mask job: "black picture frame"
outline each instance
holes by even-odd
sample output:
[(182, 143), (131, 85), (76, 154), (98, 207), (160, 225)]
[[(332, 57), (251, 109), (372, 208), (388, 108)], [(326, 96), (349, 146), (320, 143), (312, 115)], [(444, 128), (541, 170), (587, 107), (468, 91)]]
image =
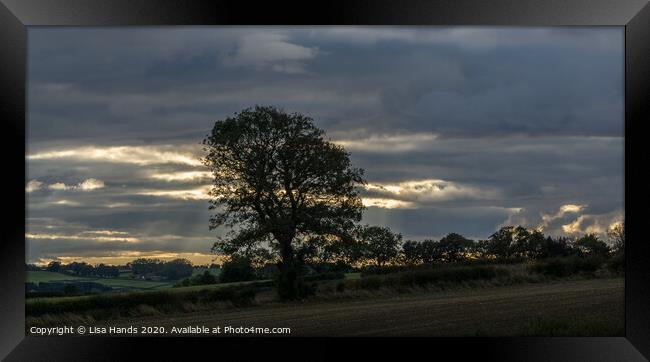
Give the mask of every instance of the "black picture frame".
[[(650, 244), (639, 237), (643, 215), (632, 210), (645, 206), (642, 190), (633, 183), (634, 158), (642, 152), (641, 128), (647, 119), (650, 100), (650, 7), (647, 0), (507, 0), (491, 1), (471, 0), (437, 1), (345, 0), (324, 2), (283, 2), (148, 0), (0, 0), (0, 113), (3, 124), (2, 140), (5, 190), (4, 235), (0, 244), (0, 296), (0, 357), (10, 361), (105, 360), (124, 359), (135, 349), (147, 351), (149, 360), (157, 355), (168, 361), (176, 354), (188, 358), (193, 351), (206, 352), (216, 358), (239, 356), (252, 352), (265, 356), (291, 356), (293, 349), (299, 347), (306, 351), (294, 354), (306, 360), (360, 356), (366, 359), (393, 354), (404, 358), (409, 351), (428, 352), (430, 357), (452, 356), (502, 360), (603, 361), (643, 361), (650, 357)], [(24, 290), (25, 270), (25, 197), (25, 147), (27, 26), (135, 26), (160, 25), (236, 25), (491, 25), (546, 26), (599, 25), (625, 27), (625, 197), (627, 234), (625, 293), (626, 337), (596, 338), (441, 338), (373, 339), (299, 338), (216, 338), (25, 337)], [(349, 343), (344, 353), (339, 343)]]

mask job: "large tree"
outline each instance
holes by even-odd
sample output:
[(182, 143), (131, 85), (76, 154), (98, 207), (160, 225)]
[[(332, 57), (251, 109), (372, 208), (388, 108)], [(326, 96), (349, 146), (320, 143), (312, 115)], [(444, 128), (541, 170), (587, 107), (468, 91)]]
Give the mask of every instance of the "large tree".
[(312, 119), (297, 113), (290, 114), (274, 107), (256, 106), (216, 122), (211, 132), (203, 142), (207, 154), (203, 160), (214, 175), (210, 207), (215, 213), (210, 220), (210, 228), (227, 227), (232, 229), (226, 236), (219, 238), (215, 245), (216, 250), (229, 255), (241, 253), (263, 245), (277, 252), (280, 258), (279, 294), (282, 298), (291, 299), (297, 297), (298, 279), (294, 244), (313, 238), (317, 235), (347, 239), (355, 223), (360, 221), (363, 207), (356, 187), (363, 182), (363, 170), (351, 166), (349, 155), (342, 147), (324, 139), (324, 132), (315, 126)]

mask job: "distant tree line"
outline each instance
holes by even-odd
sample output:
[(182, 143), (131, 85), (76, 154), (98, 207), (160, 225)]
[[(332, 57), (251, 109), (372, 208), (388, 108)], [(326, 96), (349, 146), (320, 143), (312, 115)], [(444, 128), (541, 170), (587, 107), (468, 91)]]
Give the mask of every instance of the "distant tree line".
[(174, 280), (188, 277), (192, 275), (193, 271), (193, 267), (190, 261), (186, 259), (176, 259), (166, 262), (159, 259), (152, 259), (140, 258), (126, 264), (131, 270), (132, 274), (136, 276), (159, 276), (167, 279)]
[[(427, 239), (419, 241), (411, 240), (402, 241), (402, 235), (391, 232), (390, 228), (375, 226), (362, 226), (356, 229), (353, 238), (348, 240), (317, 238), (304, 242), (297, 247), (296, 255), (299, 265), (316, 267), (329, 264), (330, 269), (341, 270), (372, 266), (381, 268), (388, 265), (411, 266), (426, 264), (461, 263), (472, 261), (501, 262), (521, 262), (560, 257), (595, 257), (604, 258), (624, 255), (625, 235), (624, 224), (619, 224), (608, 232), (609, 244), (594, 234), (587, 234), (577, 237), (555, 237), (544, 235), (541, 231), (520, 226), (504, 226), (485, 239), (476, 241), (455, 233), (451, 233), (437, 240)], [(258, 248), (248, 250), (244, 253), (232, 254), (222, 270), (224, 276), (232, 274), (231, 280), (254, 280), (255, 270), (271, 265), (278, 260), (271, 249)]]
[(63, 264), (58, 261), (51, 261), (45, 268), (46, 271), (63, 273), (77, 276), (92, 277), (119, 277), (119, 267), (103, 264), (93, 266), (85, 262), (72, 262), (68, 264)]
[[(166, 262), (159, 259), (155, 259), (139, 258), (123, 266), (106, 265), (102, 263), (94, 266), (85, 262), (72, 262), (68, 264), (61, 263), (60, 261), (52, 261), (44, 267), (40, 267), (33, 264), (26, 264), (26, 270), (31, 271), (45, 271), (61, 273), (77, 276), (86, 277), (102, 277), (107, 278), (118, 277), (121, 269), (131, 270), (133, 276), (138, 277), (153, 277), (155, 276), (166, 279), (175, 280), (192, 276), (194, 267), (190, 261), (186, 259), (176, 259)], [(210, 264), (211, 269), (219, 266), (215, 264)]]

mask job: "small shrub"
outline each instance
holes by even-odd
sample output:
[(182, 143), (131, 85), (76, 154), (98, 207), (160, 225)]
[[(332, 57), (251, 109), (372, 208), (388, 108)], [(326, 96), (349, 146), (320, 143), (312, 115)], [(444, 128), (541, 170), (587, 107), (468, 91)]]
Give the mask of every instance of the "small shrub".
[(602, 265), (604, 261), (603, 257), (595, 256), (584, 257), (578, 256), (572, 256), (568, 257), (559, 257), (551, 258), (537, 262), (530, 267), (530, 271), (537, 273), (555, 277), (566, 277), (580, 273), (592, 274), (598, 270)]
[(618, 272), (620, 273), (624, 272), (625, 268), (625, 255), (622, 253), (617, 253), (608, 260), (606, 264), (607, 264), (608, 269), (609, 269), (614, 272)]
[(96, 311), (93, 315), (103, 318), (115, 312), (134, 310), (140, 308), (144, 305), (161, 309), (171, 310), (182, 307), (183, 303), (210, 303), (220, 301), (228, 301), (237, 306), (244, 306), (252, 304), (257, 292), (264, 283), (259, 283), (260, 285), (235, 286), (216, 289), (204, 289), (196, 291), (178, 292), (163, 291), (130, 293), (126, 294), (98, 295), (58, 301), (37, 300), (26, 304), (26, 316), (36, 316), (47, 314), (74, 313), (88, 311)]
[(478, 265), (471, 267), (466, 266), (454, 267), (443, 267), (436, 269), (421, 269), (383, 275), (374, 275), (363, 277), (357, 280), (352, 281), (351, 285), (358, 289), (376, 290), (382, 287), (399, 288), (403, 289), (413, 287), (423, 287), (432, 284), (460, 284), (467, 281), (484, 280), (490, 280), (499, 277), (510, 276), (510, 271), (506, 269), (485, 265)]
[(245, 281), (256, 280), (256, 274), (255, 270), (252, 266), (250, 260), (243, 258), (236, 258), (232, 260), (224, 263), (219, 277), (219, 282), (224, 283)]

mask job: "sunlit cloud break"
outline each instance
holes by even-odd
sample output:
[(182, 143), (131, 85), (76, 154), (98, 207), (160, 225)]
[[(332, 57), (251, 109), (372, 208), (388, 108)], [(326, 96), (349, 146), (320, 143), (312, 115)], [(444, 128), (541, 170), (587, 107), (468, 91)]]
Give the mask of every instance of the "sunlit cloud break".
[(587, 205), (565, 204), (560, 207), (557, 213), (553, 214), (541, 214), (542, 223), (539, 227), (545, 228), (549, 223), (553, 221), (561, 218), (568, 214), (578, 213), (583, 210), (587, 207)]
[(208, 171), (190, 171), (186, 172), (180, 172), (158, 173), (153, 173), (148, 176), (154, 179), (161, 180), (169, 182), (180, 181), (200, 181), (209, 179), (212, 177), (212, 173)]
[(25, 188), (25, 192), (30, 193), (38, 190), (42, 188), (43, 183), (37, 180), (30, 180), (27, 184)]
[(355, 151), (380, 152), (385, 153), (390, 153), (414, 151), (421, 149), (438, 138), (438, 135), (433, 133), (417, 133), (415, 134), (402, 134), (390, 135), (386, 134), (372, 135), (364, 138), (354, 139), (349, 139), (333, 140), (333, 142), (344, 147), (348, 150)]
[(116, 163), (122, 163), (142, 165), (163, 164), (182, 164), (192, 166), (202, 166), (201, 159), (189, 150), (183, 151), (178, 151), (179, 146), (162, 145), (160, 146), (125, 146), (103, 147), (90, 146), (68, 149), (44, 151), (28, 155), (27, 160), (41, 160), (68, 159), (80, 161), (92, 161)]
[(105, 183), (101, 180), (90, 178), (81, 182), (76, 185), (66, 185), (65, 183), (59, 182), (49, 185), (48, 188), (52, 190), (75, 190), (90, 191), (98, 189), (105, 187)]
[(164, 197), (183, 200), (209, 200), (210, 198), (209, 192), (212, 186), (204, 186), (197, 188), (192, 189), (172, 190), (147, 190), (136, 193), (138, 195), (153, 196), (160, 197)]
[(84, 233), (68, 235), (64, 234), (31, 233), (26, 233), (25, 236), (28, 239), (35, 239), (58, 240), (84, 240), (93, 241), (108, 242), (113, 241), (134, 242), (138, 242), (141, 240), (138, 238), (125, 235), (110, 236), (96, 235), (91, 234), (93, 233), (84, 232)]
[(374, 207), (390, 209), (402, 209), (415, 208), (415, 203), (411, 202), (392, 199), (384, 198), (362, 198), (362, 202), (365, 207)]
[(417, 180), (394, 183), (370, 183), (364, 186), (366, 190), (375, 193), (381, 194), (394, 199), (411, 202), (428, 202), (445, 201), (459, 199), (490, 199), (497, 198), (499, 194), (498, 190), (460, 184), (443, 180), (429, 179), (427, 180)]

